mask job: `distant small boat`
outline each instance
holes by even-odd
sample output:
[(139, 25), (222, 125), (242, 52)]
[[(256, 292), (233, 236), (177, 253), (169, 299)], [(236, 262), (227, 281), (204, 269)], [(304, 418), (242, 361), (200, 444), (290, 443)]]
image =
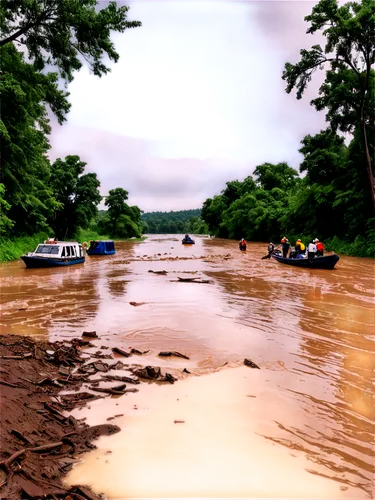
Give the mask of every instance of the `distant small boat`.
[(100, 240), (98, 241), (94, 241), (90, 242), (90, 245), (86, 252), (88, 256), (89, 255), (112, 255), (116, 253), (115, 247), (114, 245), (114, 241), (110, 240)]
[(186, 245), (190, 245), (195, 244), (195, 241), (191, 239), (186, 240), (185, 238), (183, 239), (182, 240), (182, 244)]
[(44, 244), (39, 244), (35, 251), (22, 256), (21, 257), (27, 268), (39, 268), (52, 267), (67, 266), (84, 263), (85, 259), (82, 246), (77, 242), (60, 242), (56, 240), (46, 240)]
[(282, 257), (281, 253), (277, 252), (272, 254), (272, 258), (281, 263), (297, 267), (315, 269), (323, 269), (332, 270), (335, 266), (339, 259), (339, 256), (335, 254), (331, 255), (314, 257), (315, 258), (286, 258)]

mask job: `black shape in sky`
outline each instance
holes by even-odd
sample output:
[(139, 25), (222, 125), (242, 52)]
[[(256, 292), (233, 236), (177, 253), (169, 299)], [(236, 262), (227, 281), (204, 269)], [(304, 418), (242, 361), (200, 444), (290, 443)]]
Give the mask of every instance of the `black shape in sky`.
[(218, 147), (231, 147), (237, 143), (228, 128), (214, 112), (208, 109), (208, 88), (197, 79), (187, 75), (181, 71), (169, 71), (143, 64), (134, 66), (122, 68), (102, 79), (97, 79), (84, 73), (80, 74), (72, 86), (81, 97), (91, 100), (110, 115), (114, 122), (129, 128), (154, 131), (162, 129), (170, 137), (182, 137), (195, 138), (199, 144)]

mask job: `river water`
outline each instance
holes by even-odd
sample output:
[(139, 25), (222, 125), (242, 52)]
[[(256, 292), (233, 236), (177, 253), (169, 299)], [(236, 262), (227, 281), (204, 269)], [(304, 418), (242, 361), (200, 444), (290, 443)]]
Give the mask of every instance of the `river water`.
[[(55, 339), (80, 336), (83, 330), (96, 330), (100, 338), (95, 344), (149, 350), (148, 355), (131, 357), (133, 363), (160, 367), (180, 379), (174, 384), (140, 384), (140, 392), (116, 398), (101, 399), (74, 414), (91, 424), (104, 423), (109, 416), (120, 415), (113, 420), (123, 430), (117, 435), (99, 438), (97, 450), (84, 455), (67, 478), (68, 483), (88, 484), (110, 498), (336, 498), (374, 498), (374, 263), (371, 259), (342, 257), (333, 271), (295, 269), (261, 257), (266, 253), (264, 244), (250, 243), (247, 252), (239, 252), (237, 242), (196, 236), (195, 246), (182, 246), (177, 235), (154, 235), (139, 243), (116, 243), (117, 254), (109, 257), (86, 257), (86, 264), (64, 269), (26, 269), (21, 261), (1, 265), (1, 331)], [(160, 350), (176, 350), (188, 355), (190, 359), (158, 357)], [(201, 277), (211, 283), (180, 283), (176, 277)], [(261, 370), (244, 367), (243, 358), (251, 358)], [(168, 271), (164, 276), (149, 271)], [(130, 302), (144, 303), (134, 307)]]

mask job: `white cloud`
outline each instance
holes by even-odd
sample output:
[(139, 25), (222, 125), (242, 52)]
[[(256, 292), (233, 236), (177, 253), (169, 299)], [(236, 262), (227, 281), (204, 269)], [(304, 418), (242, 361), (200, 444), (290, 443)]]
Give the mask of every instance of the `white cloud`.
[(281, 73), (286, 60), (297, 60), (300, 47), (312, 45), (312, 38), (304, 35), (306, 28), (303, 18), (311, 9), (311, 2), (159, 2), (130, 2), (129, 18), (140, 20), (143, 27), (129, 30), (123, 35), (115, 34), (113, 38), (121, 60), (112, 66), (112, 72), (99, 80), (86, 69), (79, 71), (69, 88), (72, 107), (67, 124), (61, 129), (54, 127), (52, 157), (78, 153), (89, 162), (89, 168), (97, 172), (105, 189), (122, 186), (134, 194), (141, 208), (154, 209), (192, 208), (217, 192), (216, 179), (223, 183), (232, 179), (246, 177), (258, 163), (286, 161), (297, 168), (299, 142), (306, 133), (313, 133), (324, 127), (324, 117), (309, 106), (309, 98), (299, 102), (285, 93)]

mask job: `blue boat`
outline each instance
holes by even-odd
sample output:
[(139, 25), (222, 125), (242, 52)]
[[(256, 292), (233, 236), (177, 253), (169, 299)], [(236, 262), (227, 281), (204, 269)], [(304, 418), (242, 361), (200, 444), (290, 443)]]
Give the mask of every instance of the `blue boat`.
[(306, 258), (308, 257), (300, 258), (284, 258), (278, 250), (272, 254), (272, 258), (273, 258), (280, 263), (298, 267), (314, 269), (325, 269), (330, 270), (334, 269), (335, 265), (339, 260), (339, 256), (335, 254), (331, 255), (321, 256), (316, 256), (313, 258)]
[(35, 251), (22, 256), (21, 257), (27, 268), (35, 268), (56, 267), (67, 266), (84, 263), (85, 259), (82, 246), (77, 242), (60, 242), (54, 239), (50, 239), (45, 241), (43, 244), (39, 244)]
[(114, 241), (110, 240), (99, 240), (97, 241), (90, 241), (90, 245), (86, 251), (87, 255), (112, 255), (116, 253), (115, 247), (114, 245)]
[(186, 245), (190, 245), (195, 244), (195, 241), (191, 239), (191, 237), (190, 236), (186, 234), (184, 238), (182, 240), (182, 244)]

